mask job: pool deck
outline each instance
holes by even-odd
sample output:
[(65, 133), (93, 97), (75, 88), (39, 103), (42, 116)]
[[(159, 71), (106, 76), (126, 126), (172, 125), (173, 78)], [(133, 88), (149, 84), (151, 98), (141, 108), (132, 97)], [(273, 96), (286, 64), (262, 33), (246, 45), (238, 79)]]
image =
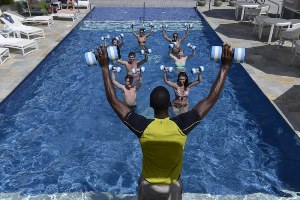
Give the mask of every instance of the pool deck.
[[(204, 7), (196, 7), (223, 41), (232, 44), (237, 47), (246, 47), (246, 58), (243, 66), (267, 97), (294, 129), (300, 137), (300, 58), (296, 58), (293, 64), (289, 64), (292, 57), (291, 47), (291, 43), (287, 41), (284, 46), (277, 50), (277, 43), (274, 39), (269, 46), (266, 43), (269, 31), (266, 27), (262, 40), (258, 41), (257, 34), (251, 34), (254, 25), (248, 22), (244, 23), (235, 20), (234, 13), (234, 8), (228, 6), (228, 2), (223, 2), (222, 7), (217, 7), (211, 6), (211, 11), (208, 10), (208, 4)], [(0, 66), (0, 102), (4, 100), (35, 68), (80, 21), (86, 15), (89, 10), (84, 9), (80, 9), (79, 19), (74, 21), (68, 20), (56, 20), (52, 26), (48, 27), (45, 25), (41, 26), (45, 31), (46, 37), (42, 39), (37, 40), (39, 48), (39, 50), (24, 57), (18, 52), (16, 53), (10, 49), (11, 54), (11, 58), (6, 62)], [(141, 7), (146, 3), (146, 7), (195, 7), (196, 1), (192, 0), (187, 0), (183, 1), (177, 0), (146, 0), (142, 1), (136, 0), (91, 0), (92, 4), (97, 7), (112, 7), (116, 6), (121, 7), (130, 7), (134, 6)]]
[(251, 77), (271, 102), (272, 103), (300, 137), (300, 58), (297, 56), (292, 65), (290, 64), (293, 54), (291, 50), (291, 42), (287, 41), (284, 46), (277, 49), (278, 43), (274, 37), (270, 45), (266, 43), (268, 39), (270, 28), (264, 28), (264, 33), (261, 40), (258, 39), (258, 33), (251, 33), (255, 24), (248, 22), (240, 22), (235, 19), (235, 8), (228, 6), (228, 2), (223, 2), (222, 7), (217, 7), (211, 6), (211, 10), (209, 12), (209, 6), (201, 7), (196, 7), (202, 14), (202, 15), (222, 40), (224, 42), (230, 43), (236, 47), (246, 47), (246, 54), (245, 61), (242, 65)]

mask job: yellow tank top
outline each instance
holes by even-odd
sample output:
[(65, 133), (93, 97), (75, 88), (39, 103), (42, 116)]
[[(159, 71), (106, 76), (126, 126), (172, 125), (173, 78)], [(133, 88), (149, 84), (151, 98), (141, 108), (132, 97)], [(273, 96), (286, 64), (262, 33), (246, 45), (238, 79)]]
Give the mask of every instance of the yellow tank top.
[(145, 179), (149, 182), (153, 184), (171, 184), (177, 181), (182, 170), (182, 160), (184, 147), (187, 137), (181, 130), (176, 123), (168, 118), (162, 119), (155, 119), (148, 126), (145, 130), (143, 134), (139, 139), (142, 148), (143, 154), (143, 161), (142, 174)]

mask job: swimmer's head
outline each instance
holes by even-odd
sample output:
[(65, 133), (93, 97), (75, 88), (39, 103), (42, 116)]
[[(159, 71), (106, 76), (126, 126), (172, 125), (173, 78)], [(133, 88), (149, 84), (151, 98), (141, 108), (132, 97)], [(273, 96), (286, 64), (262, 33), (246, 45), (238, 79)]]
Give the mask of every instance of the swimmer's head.
[(129, 60), (128, 62), (130, 63), (134, 62), (135, 58), (135, 53), (134, 52), (130, 52), (128, 56)]
[(117, 46), (118, 44), (118, 40), (115, 38), (112, 39), (112, 44), (113, 46)]
[(127, 87), (131, 87), (133, 82), (133, 76), (132, 75), (128, 75), (128, 73), (125, 77), (125, 83)]
[(170, 99), (170, 94), (168, 90), (164, 87), (163, 86), (159, 86), (155, 88), (154, 88), (151, 93), (150, 96), (150, 107), (151, 107), (155, 110), (165, 110), (169, 108), (171, 104)]
[(173, 39), (176, 40), (177, 40), (178, 37), (178, 33), (173, 33)]
[(184, 72), (180, 72), (178, 75), (177, 83), (181, 85), (184, 85), (185, 88), (189, 87), (188, 86), (188, 77), (186, 73)]
[(142, 27), (140, 30), (140, 36), (143, 36), (145, 31), (144, 27), (143, 29)]
[(184, 50), (182, 49), (181, 48), (178, 52), (177, 56), (178, 58), (182, 58), (184, 54)]

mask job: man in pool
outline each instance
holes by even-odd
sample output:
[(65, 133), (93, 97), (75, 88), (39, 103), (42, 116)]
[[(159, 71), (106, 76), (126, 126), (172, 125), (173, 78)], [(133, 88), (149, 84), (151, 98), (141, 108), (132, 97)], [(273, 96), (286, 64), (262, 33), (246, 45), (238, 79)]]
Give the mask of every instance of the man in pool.
[(123, 91), (124, 99), (125, 104), (132, 110), (135, 111), (136, 109), (136, 100), (137, 92), (141, 86), (142, 78), (141, 76), (137, 85), (133, 86), (133, 76), (131, 75), (126, 75), (125, 78), (125, 85), (123, 85), (116, 81), (115, 75), (116, 71), (117, 70), (112, 70), (112, 79), (113, 83), (115, 86)]
[(134, 77), (134, 81), (139, 81), (140, 73), (133, 74), (132, 71), (132, 69), (139, 69), (141, 65), (142, 65), (148, 61), (148, 55), (145, 51), (144, 58), (144, 59), (138, 62), (134, 60), (136, 56), (134, 52), (130, 52), (128, 56), (129, 60), (128, 61), (124, 61), (119, 59), (117, 62), (123, 65), (125, 65), (127, 72), (128, 75), (133, 75)]
[(147, 51), (148, 49), (148, 47), (146, 45), (146, 40), (153, 32), (153, 26), (150, 26), (151, 28), (150, 32), (147, 34), (145, 34), (145, 29), (143, 28), (141, 28), (139, 32), (141, 34), (137, 34), (134, 30), (134, 26), (133, 25), (131, 26), (133, 35), (137, 38), (139, 45), (139, 50), (143, 50)]
[(112, 41), (112, 45), (115, 46), (116, 46), (118, 55), (118, 58), (121, 59), (121, 51), (120, 53), (121, 47), (122, 47), (124, 43), (123, 38), (122, 36), (118, 37), (120, 38), (120, 44), (119, 41), (115, 38), (113, 38)]
[(173, 39), (169, 38), (166, 33), (165, 28), (165, 26), (163, 26), (162, 29), (163, 33), (163, 37), (171, 44), (173, 44), (173, 47), (171, 53), (175, 55), (179, 52), (180, 48), (180, 46), (183, 40), (187, 38), (189, 31), (189, 26), (185, 26), (187, 27), (186, 33), (182, 38), (178, 39), (178, 33), (173, 33)]
[(169, 114), (168, 109), (171, 105), (170, 94), (165, 87), (159, 86), (153, 89), (150, 95), (150, 105), (154, 110), (154, 119), (148, 119), (131, 111), (129, 107), (122, 101), (117, 98), (115, 89), (108, 68), (108, 57), (105, 48), (97, 49), (96, 57), (101, 67), (107, 99), (111, 106), (118, 116), (129, 129), (136, 134), (139, 139), (143, 155), (142, 168), (142, 172), (138, 184), (138, 200), (157, 199), (163, 199), (182, 200), (182, 184), (180, 176), (182, 171), (184, 146), (189, 133), (195, 126), (199, 124), (212, 108), (218, 99), (224, 85), (229, 68), (233, 58), (233, 50), (228, 44), (224, 44), (222, 51), (222, 64), (216, 79), (213, 84), (207, 97), (198, 102), (191, 111), (179, 115), (173, 118), (169, 118)]

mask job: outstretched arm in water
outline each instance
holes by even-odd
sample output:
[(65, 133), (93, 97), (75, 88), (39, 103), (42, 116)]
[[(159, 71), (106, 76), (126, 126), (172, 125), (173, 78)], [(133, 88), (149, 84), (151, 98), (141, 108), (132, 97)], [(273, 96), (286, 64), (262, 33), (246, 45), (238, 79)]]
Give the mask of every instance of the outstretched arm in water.
[(225, 44), (222, 49), (222, 64), (220, 70), (216, 79), (214, 83), (211, 88), (209, 95), (204, 99), (197, 103), (195, 107), (192, 109), (195, 110), (200, 116), (202, 120), (208, 113), (214, 105), (218, 99), (219, 97), (225, 82), (226, 78), (233, 56), (233, 51), (229, 45)]
[(113, 109), (117, 114), (121, 120), (124, 120), (125, 117), (130, 111), (126, 104), (117, 98), (115, 88), (110, 75), (108, 65), (109, 61), (108, 60), (108, 56), (106, 50), (106, 48), (102, 48), (102, 47), (97, 49), (97, 52), (95, 52), (96, 57), (100, 66), (102, 70), (104, 85), (106, 93), (107, 99)]

